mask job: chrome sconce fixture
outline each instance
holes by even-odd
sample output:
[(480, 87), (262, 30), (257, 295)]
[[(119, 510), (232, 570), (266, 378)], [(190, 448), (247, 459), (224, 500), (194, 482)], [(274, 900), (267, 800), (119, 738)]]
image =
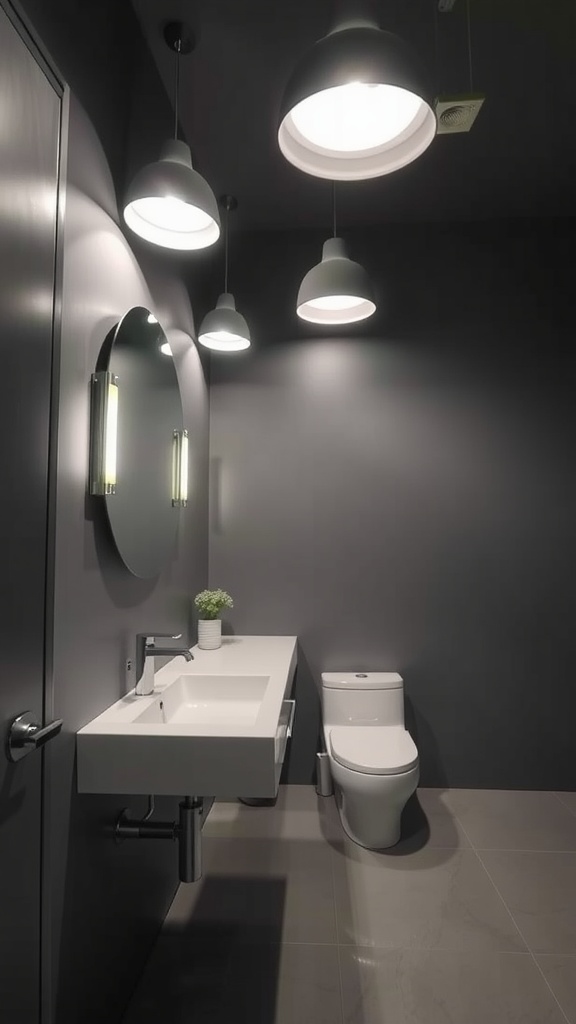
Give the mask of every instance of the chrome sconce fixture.
[(240, 351), (250, 347), (251, 341), (250, 331), (246, 320), (236, 309), (234, 297), (228, 290), (228, 225), (229, 213), (237, 208), (237, 202), (235, 198), (229, 195), (224, 195), (220, 201), (226, 212), (225, 225), (225, 258), (224, 291), (219, 297), (215, 308), (206, 314), (200, 327), (198, 338), (199, 343), (210, 349), (225, 352)]
[(195, 43), (193, 33), (181, 22), (171, 22), (164, 28), (164, 38), (168, 46), (176, 55), (174, 98), (175, 121), (173, 138), (164, 143), (159, 161), (147, 165), (136, 174), (128, 190), (124, 210), (124, 218), (128, 226), (141, 237), (163, 247), (179, 250), (195, 250), (210, 246), (218, 240), (220, 233), (220, 220), (216, 199), (208, 183), (192, 166), (190, 147), (178, 138), (178, 112), (180, 55), (192, 52)]
[(90, 450), (89, 491), (91, 495), (111, 495), (116, 493), (117, 445), (118, 404), (119, 395), (118, 377), (109, 371), (100, 370), (91, 375), (91, 417)]
[(188, 503), (188, 478), (189, 456), (189, 439), (187, 429), (173, 431), (173, 437), (172, 495), (172, 507), (186, 507)]
[(376, 309), (371, 281), (365, 269), (359, 264), (348, 258), (344, 242), (336, 233), (336, 189), (333, 181), (333, 236), (324, 243), (321, 262), (312, 268), (303, 279), (297, 296), (297, 313), (300, 318), (312, 323), (328, 326), (358, 322), (371, 316)]

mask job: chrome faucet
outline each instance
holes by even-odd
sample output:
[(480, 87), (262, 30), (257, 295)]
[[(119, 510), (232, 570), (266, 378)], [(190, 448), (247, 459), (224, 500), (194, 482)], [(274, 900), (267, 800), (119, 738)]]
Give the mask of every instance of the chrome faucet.
[(144, 679), (144, 670), (147, 657), (182, 655), (189, 662), (195, 658), (189, 649), (181, 647), (157, 647), (154, 642), (158, 638), (165, 638), (180, 639), (182, 634), (175, 635), (160, 633), (154, 635), (138, 633), (136, 637), (136, 676), (135, 695), (148, 695), (152, 693), (154, 688), (153, 672), (148, 680)]

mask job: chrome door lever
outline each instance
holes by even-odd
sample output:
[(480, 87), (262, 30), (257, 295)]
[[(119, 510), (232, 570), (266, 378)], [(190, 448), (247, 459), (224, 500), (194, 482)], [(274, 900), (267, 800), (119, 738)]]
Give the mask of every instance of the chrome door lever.
[(59, 734), (62, 728), (63, 720), (56, 720), (42, 727), (40, 723), (35, 721), (32, 712), (28, 711), (16, 717), (9, 727), (6, 744), (6, 755), (9, 761), (16, 762), (20, 760), (33, 750), (38, 749), (55, 736)]

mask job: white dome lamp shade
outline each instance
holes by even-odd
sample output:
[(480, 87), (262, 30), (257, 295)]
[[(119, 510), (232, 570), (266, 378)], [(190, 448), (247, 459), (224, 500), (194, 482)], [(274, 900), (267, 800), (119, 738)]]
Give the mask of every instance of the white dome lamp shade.
[(372, 286), (368, 274), (362, 266), (348, 258), (343, 240), (337, 237), (327, 239), (323, 247), (322, 261), (311, 269), (302, 280), (297, 299), (297, 315), (303, 319), (315, 324), (328, 325), (346, 324), (363, 320), (371, 316), (376, 310)]
[(178, 123), (179, 69), (180, 54), (192, 52), (194, 44), (192, 33), (180, 22), (171, 22), (163, 29), (166, 44), (176, 53), (174, 138), (164, 144), (158, 161), (147, 165), (137, 172), (128, 189), (124, 210), (125, 223), (139, 236), (159, 246), (176, 250), (196, 250), (212, 245), (220, 237), (220, 220), (217, 201), (208, 183), (192, 166), (190, 147), (177, 138)]
[(244, 350), (250, 347), (251, 339), (249, 327), (243, 315), (237, 311), (234, 297), (228, 290), (228, 216), (230, 211), (236, 209), (237, 203), (234, 197), (227, 195), (220, 200), (226, 212), (225, 227), (225, 260), (224, 291), (218, 298), (215, 308), (206, 314), (201, 324), (198, 339), (199, 343), (205, 347), (214, 351), (225, 352), (232, 352)]
[(243, 315), (236, 310), (234, 296), (228, 292), (224, 292), (219, 296), (215, 308), (205, 315), (200, 330), (199, 341), (202, 345), (215, 351), (227, 352), (238, 351), (249, 348), (251, 343), (249, 328)]
[(408, 45), (396, 35), (382, 30), (373, 21), (341, 24), (315, 44), (296, 67), (286, 87), (280, 110), (278, 140), (281, 151), (288, 161), (308, 174), (333, 180), (364, 180), (396, 171), (419, 157), (434, 139), (437, 124), (428, 83), (417, 59)]
[(333, 236), (324, 243), (321, 262), (312, 268), (303, 279), (297, 296), (297, 313), (300, 318), (312, 323), (328, 326), (358, 322), (371, 316), (376, 310), (372, 285), (368, 274), (361, 265), (349, 259), (343, 240), (337, 236), (336, 209), (336, 184), (332, 182), (332, 202)]

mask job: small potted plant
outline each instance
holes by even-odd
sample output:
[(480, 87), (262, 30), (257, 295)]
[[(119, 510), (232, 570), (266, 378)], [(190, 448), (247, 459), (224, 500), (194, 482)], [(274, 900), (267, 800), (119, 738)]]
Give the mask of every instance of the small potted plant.
[(196, 595), (194, 602), (199, 614), (198, 627), (198, 647), (202, 649), (215, 649), (221, 647), (221, 621), (218, 617), (223, 608), (233, 608), (233, 602), (229, 594), (221, 589), (205, 590)]

